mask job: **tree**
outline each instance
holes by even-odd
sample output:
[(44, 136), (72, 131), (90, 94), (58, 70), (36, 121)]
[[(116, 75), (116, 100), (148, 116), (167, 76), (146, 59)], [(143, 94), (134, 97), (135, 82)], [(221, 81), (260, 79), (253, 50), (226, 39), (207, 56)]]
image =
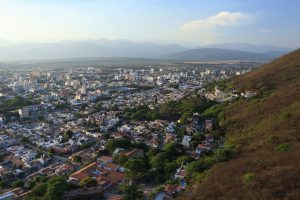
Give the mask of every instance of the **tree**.
[(186, 124), (190, 121), (188, 119), (192, 116), (192, 112), (187, 112), (183, 113), (180, 119), (180, 123), (182, 124)]
[(64, 135), (66, 138), (72, 138), (73, 134), (73, 131), (69, 130), (67, 130)]
[(131, 159), (126, 162), (124, 166), (127, 170), (126, 173), (127, 177), (132, 180), (135, 180), (140, 178), (147, 173), (148, 170), (144, 161), (145, 160), (139, 159)]
[(101, 139), (107, 140), (110, 139), (110, 134), (108, 133), (104, 133), (102, 134), (101, 135)]
[(122, 195), (123, 193), (122, 199), (125, 200), (138, 200), (142, 199), (144, 195), (142, 190), (140, 190), (140, 188), (136, 183), (132, 183), (127, 185), (121, 185), (120, 187), (120, 191)]
[(115, 154), (117, 155), (113, 156), (113, 160), (118, 163), (118, 164), (123, 166), (128, 160), (129, 159), (125, 156), (121, 154)]
[(132, 147), (132, 144), (130, 140), (126, 138), (122, 138), (120, 139), (113, 139), (108, 141), (105, 146), (105, 149), (110, 150), (108, 151), (112, 152), (117, 148), (124, 148), (128, 149)]
[(147, 153), (147, 156), (151, 159), (157, 154), (161, 152), (162, 151), (156, 148), (152, 148), (154, 149), (150, 149)]
[(47, 190), (47, 185), (46, 183), (43, 183), (39, 184), (35, 186), (34, 187), (31, 192), (31, 195), (38, 196), (44, 196), (46, 194)]
[(12, 187), (15, 188), (24, 186), (24, 181), (22, 180), (17, 180), (12, 183)]
[(154, 156), (150, 161), (150, 163), (152, 167), (157, 169), (158, 170), (163, 170), (165, 165), (169, 160), (169, 156), (168, 155), (166, 152), (161, 152), (163, 153), (159, 153)]
[(179, 165), (178, 165), (176, 161), (174, 161), (170, 162), (166, 163), (166, 164), (164, 169), (167, 174), (170, 174), (175, 172)]
[(96, 110), (98, 112), (102, 110), (102, 103), (101, 102), (97, 102), (94, 107)]
[(52, 177), (47, 183), (47, 192), (45, 196), (46, 199), (49, 200), (61, 200), (64, 193), (69, 189), (68, 184), (64, 178), (60, 177)]
[(5, 189), (6, 187), (6, 183), (4, 181), (0, 181), (0, 189)]
[(186, 131), (185, 127), (179, 127), (181, 128), (177, 129), (176, 133), (178, 137), (183, 138), (183, 137), (186, 133)]
[(194, 161), (194, 158), (184, 155), (185, 156), (181, 156), (176, 159), (176, 161), (177, 165), (186, 164), (191, 162)]
[(185, 154), (185, 149), (183, 145), (177, 142), (171, 142), (173, 143), (168, 143), (164, 145), (164, 150), (168, 155), (171, 160), (176, 159), (177, 157)]
[(192, 162), (188, 164), (187, 168), (186, 169), (188, 176), (192, 176), (195, 173), (203, 172), (208, 169), (215, 163), (216, 163), (216, 159), (214, 157), (206, 156), (208, 157), (199, 158), (201, 159)]
[(96, 187), (98, 185), (97, 180), (91, 177), (87, 177), (83, 179), (80, 181), (80, 186), (83, 187), (89, 188), (90, 187)]
[(35, 177), (35, 180), (36, 182), (45, 183), (48, 181), (48, 177), (44, 175), (39, 176)]
[(195, 133), (194, 133), (191, 140), (190, 145), (193, 150), (197, 148), (198, 144), (199, 144), (205, 139), (205, 135), (203, 133), (199, 132)]
[(21, 143), (24, 144), (28, 144), (30, 142), (28, 138), (24, 136), (23, 136), (21, 140)]
[(77, 163), (81, 162), (82, 160), (81, 156), (77, 155), (75, 157), (74, 155), (73, 161)]

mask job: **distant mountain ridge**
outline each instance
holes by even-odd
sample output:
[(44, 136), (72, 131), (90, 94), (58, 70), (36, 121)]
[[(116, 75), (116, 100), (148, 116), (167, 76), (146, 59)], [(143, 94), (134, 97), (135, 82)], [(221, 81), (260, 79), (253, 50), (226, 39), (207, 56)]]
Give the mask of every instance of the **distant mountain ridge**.
[(219, 44), (213, 44), (204, 46), (204, 48), (217, 48), (224, 49), (235, 50), (246, 51), (256, 53), (268, 54), (278, 52), (276, 53), (281, 53), (281, 55), (283, 55), (293, 50), (294, 49), (282, 47), (271, 45), (260, 45), (244, 43), (221, 43)]
[(113, 40), (101, 39), (99, 40), (71, 41), (67, 41), (47, 43), (31, 43), (15, 44), (8, 41), (0, 40), (0, 60), (29, 60), (52, 59), (85, 58), (102, 58), (117, 57), (163, 59), (199, 61), (241, 60), (260, 61), (270, 60), (284, 53), (290, 49), (268, 45), (255, 45), (240, 43), (236, 43), (216, 44), (197, 49), (189, 49), (179, 45), (174, 44), (168, 45), (163, 45), (147, 42), (135, 42), (121, 39), (119, 40)]
[(200, 49), (195, 49), (174, 53), (165, 56), (165, 58), (171, 59), (175, 59), (189, 61), (223, 61), (234, 60), (255, 61), (268, 61), (273, 59), (274, 58), (272, 55), (256, 53), (244, 51), (214, 48), (198, 48)]
[(4, 45), (0, 46), (0, 60), (21, 60), (44, 59), (76, 58), (101, 57), (124, 57), (147, 58), (157, 58), (162, 55), (167, 54), (178, 51), (183, 51), (187, 49), (183, 47), (178, 45), (162, 45), (151, 43), (144, 43), (134, 42), (126, 40), (87, 40), (85, 41), (68, 41), (57, 43), (32, 43), (13, 45)]

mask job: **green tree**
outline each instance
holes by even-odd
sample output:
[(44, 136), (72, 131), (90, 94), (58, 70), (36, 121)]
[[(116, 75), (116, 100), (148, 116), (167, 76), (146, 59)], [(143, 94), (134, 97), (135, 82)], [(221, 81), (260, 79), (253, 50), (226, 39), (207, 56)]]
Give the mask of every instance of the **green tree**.
[(69, 130), (67, 130), (64, 135), (66, 139), (67, 138), (69, 139), (72, 138), (73, 134), (73, 131)]
[(174, 161), (166, 163), (164, 170), (167, 174), (169, 174), (174, 173), (179, 166), (176, 161)]
[(161, 152), (162, 151), (156, 148), (152, 148), (154, 149), (150, 149), (147, 153), (146, 155), (150, 158), (148, 159), (151, 159), (157, 154)]
[(118, 163), (118, 164), (123, 166), (128, 160), (129, 159), (125, 156), (121, 154), (116, 154), (118, 155), (113, 156), (113, 160)]
[(24, 186), (24, 181), (22, 180), (17, 180), (12, 183), (12, 187), (15, 188)]
[(198, 144), (199, 144), (205, 139), (205, 135), (203, 133), (199, 132), (195, 133), (194, 133), (191, 140), (190, 145), (191, 149), (194, 150), (197, 148)]
[(112, 152), (117, 148), (124, 148), (128, 149), (132, 147), (132, 144), (130, 140), (126, 138), (122, 138), (120, 139), (113, 139), (108, 141), (105, 146), (105, 149), (110, 150), (108, 151)]
[(156, 169), (161, 171), (162, 170), (164, 169), (165, 165), (169, 160), (169, 157), (167, 153), (166, 152), (162, 152), (157, 154), (150, 160), (150, 166), (151, 164), (152, 168), (156, 168)]
[(91, 177), (87, 177), (83, 179), (80, 181), (80, 187), (85, 187), (87, 188), (92, 187), (96, 187), (98, 185), (97, 180)]
[(142, 190), (140, 188), (136, 183), (132, 183), (127, 185), (121, 185), (120, 187), (120, 191), (122, 195), (123, 193), (122, 200), (138, 200), (142, 199), (144, 195)]
[(6, 183), (4, 181), (0, 181), (0, 189), (5, 189), (6, 187)]
[(74, 155), (73, 161), (77, 163), (81, 162), (82, 160), (81, 156), (77, 155), (75, 157)]
[(130, 159), (125, 163), (124, 167), (127, 169), (126, 174), (127, 177), (132, 180), (138, 179), (145, 175), (146, 174), (148, 170), (144, 160), (140, 159)]
[(47, 185), (46, 183), (43, 183), (39, 184), (35, 186), (34, 187), (30, 193), (30, 195), (35, 196), (44, 196), (46, 194), (47, 190)]
[(69, 190), (68, 184), (64, 178), (62, 177), (52, 177), (47, 183), (47, 192), (45, 196), (46, 199), (49, 200), (61, 200), (64, 193)]
[(186, 164), (191, 162), (194, 161), (194, 158), (184, 155), (185, 156), (181, 156), (176, 159), (176, 161), (177, 165)]
[(176, 159), (177, 157), (185, 154), (185, 149), (183, 145), (177, 142), (171, 142), (173, 143), (168, 143), (164, 145), (164, 150), (168, 155), (171, 160)]

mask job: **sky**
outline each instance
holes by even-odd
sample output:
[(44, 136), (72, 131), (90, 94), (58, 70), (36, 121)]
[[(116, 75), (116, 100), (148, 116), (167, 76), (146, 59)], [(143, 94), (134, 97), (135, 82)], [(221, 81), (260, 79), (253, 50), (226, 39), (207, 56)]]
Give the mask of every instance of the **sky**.
[(294, 48), (300, 46), (300, 11), (300, 0), (294, 0), (0, 0), (0, 41), (4, 42), (8, 41), (17, 43), (24, 42), (53, 42), (69, 40), (123, 39), (141, 42), (152, 42), (164, 44), (177, 44), (189, 46), (205, 45), (215, 43), (241, 42), (255, 44), (269, 44)]

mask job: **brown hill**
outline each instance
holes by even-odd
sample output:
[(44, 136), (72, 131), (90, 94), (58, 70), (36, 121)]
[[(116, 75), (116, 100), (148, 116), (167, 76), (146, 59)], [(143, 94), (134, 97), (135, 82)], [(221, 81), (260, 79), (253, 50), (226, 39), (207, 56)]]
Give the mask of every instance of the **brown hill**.
[(221, 117), (222, 124), (226, 124), (226, 143), (234, 146), (237, 152), (234, 158), (227, 162), (217, 164), (209, 170), (206, 177), (196, 185), (194, 191), (183, 195), (180, 199), (300, 199), (300, 49), (291, 53), (263, 66), (256, 70), (243, 76), (237, 78), (232, 81), (233, 87), (243, 90), (253, 90), (258, 91), (259, 95), (251, 99), (241, 99), (233, 103), (226, 107)]

